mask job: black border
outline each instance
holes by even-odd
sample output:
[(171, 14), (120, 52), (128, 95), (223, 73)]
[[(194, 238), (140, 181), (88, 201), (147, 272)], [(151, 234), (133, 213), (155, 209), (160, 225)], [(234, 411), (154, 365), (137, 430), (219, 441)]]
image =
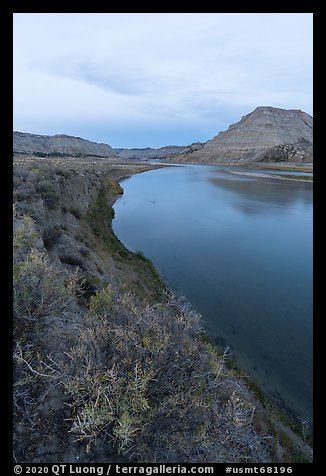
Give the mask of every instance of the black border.
[[(13, 384), (12, 371), (12, 244), (12, 168), (13, 94), (13, 15), (15, 13), (104, 13), (102, 5), (98, 8), (93, 4), (95, 12), (80, 11), (80, 3), (76, 10), (65, 2), (57, 2), (53, 5), (44, 3), (38, 6), (30, 2), (12, 1), (8, 0), (0, 9), (2, 24), (1, 28), (2, 62), (2, 91), (4, 98), (2, 112), (2, 141), (1, 174), (1, 202), (3, 210), (1, 232), (2, 241), (3, 277), (1, 288), (5, 303), (2, 309), (2, 328), (0, 334), (2, 341), (0, 345), (3, 356), (1, 362), (5, 361), (5, 372), (2, 376), (1, 397), (2, 401), (1, 410), (1, 424), (2, 441), (0, 462), (5, 463), (4, 467), (8, 469), (8, 474), (13, 474), (12, 449), (12, 388)], [(316, 7), (310, 4), (308, 9), (303, 12), (298, 12), (286, 7), (282, 2), (279, 9), (274, 2), (271, 13), (313, 13), (314, 31), (314, 154), (314, 184), (313, 229), (314, 237), (313, 241), (314, 287), (314, 322), (313, 326), (314, 338), (314, 460), (313, 464), (293, 464), (293, 474), (306, 474), (322, 464), (323, 443), (322, 439), (323, 431), (322, 421), (325, 392), (321, 385), (324, 368), (320, 360), (323, 355), (319, 346), (323, 337), (322, 326), (323, 316), (319, 305), (321, 289), (320, 276), (322, 268), (321, 258), (322, 254), (319, 227), (323, 224), (322, 215), (322, 163), (324, 159), (321, 152), (319, 139), (322, 125), (320, 83), (323, 79), (322, 73), (318, 69), (319, 63), (323, 64), (323, 54), (317, 59), (318, 46), (322, 43), (321, 31), (323, 26), (320, 6)], [(249, 8), (249, 12), (242, 12), (237, 10), (237, 13), (262, 13), (262, 4), (257, 8)], [(149, 8), (143, 7), (142, 13), (152, 12), (153, 4)], [(169, 4), (165, 3), (163, 8), (167, 11)], [(227, 7), (224, 12), (219, 13), (231, 12)], [(217, 465), (213, 465), (218, 473)], [(211, 2), (207, 9), (209, 13)], [(178, 8), (174, 2), (174, 9)], [(176, 12), (182, 12), (182, 8)], [(234, 467), (242, 465), (231, 465)], [(121, 11), (119, 7), (117, 12)]]

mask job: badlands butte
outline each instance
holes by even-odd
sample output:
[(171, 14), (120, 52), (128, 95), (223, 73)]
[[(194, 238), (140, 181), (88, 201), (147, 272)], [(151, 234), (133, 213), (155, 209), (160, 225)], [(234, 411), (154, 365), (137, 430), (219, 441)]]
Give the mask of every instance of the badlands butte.
[(245, 116), (238, 122), (229, 126), (228, 130), (221, 132), (212, 139), (203, 144), (194, 144), (180, 152), (177, 157), (179, 161), (185, 162), (214, 163), (224, 163), (236, 165), (252, 163), (262, 164), (266, 163), (309, 164), (313, 163), (313, 118), (300, 110), (287, 110), (270, 107), (258, 107), (252, 112)]
[(14, 153), (36, 154), (42, 156), (57, 155), (107, 157), (125, 159), (146, 159), (153, 160), (158, 159), (178, 163), (196, 163), (242, 165), (252, 164), (284, 167), (293, 165), (296, 169), (300, 164), (306, 170), (312, 169), (313, 157), (313, 118), (308, 114), (300, 110), (288, 110), (266, 106), (260, 106), (224, 131), (205, 143), (197, 142), (185, 147), (179, 146), (168, 146), (157, 149), (148, 148), (140, 149), (133, 149), (113, 148), (106, 144), (99, 144), (83, 139), (65, 135), (45, 136), (15, 132), (13, 137)]
[(312, 170), (312, 117), (298, 110), (288, 111), (270, 107), (259, 107), (210, 141), (185, 147), (169, 146), (158, 149), (119, 149), (66, 135), (45, 136), (20, 132), (13, 132), (14, 263), (13, 276), (14, 389), (13, 456), (15, 463), (200, 463), (313, 462), (312, 433), (269, 401), (254, 381), (234, 365), (231, 358), (204, 332), (200, 317), (187, 303), (167, 289), (150, 261), (141, 253), (129, 252), (112, 232), (113, 202), (124, 192), (118, 182), (124, 177), (163, 166), (146, 162), (155, 159), (166, 162), (249, 165)]

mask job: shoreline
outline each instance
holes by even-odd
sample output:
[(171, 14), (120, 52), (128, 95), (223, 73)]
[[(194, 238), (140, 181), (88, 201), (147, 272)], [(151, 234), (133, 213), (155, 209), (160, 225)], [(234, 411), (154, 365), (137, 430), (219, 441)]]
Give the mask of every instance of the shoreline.
[[(254, 404), (256, 417), (255, 417), (258, 427), (263, 426), (274, 434), (282, 444), (289, 444), (297, 449), (293, 453), (298, 452), (294, 462), (311, 462), (313, 451), (313, 436), (312, 431), (313, 427), (312, 423), (304, 440), (302, 436), (302, 423), (292, 410), (288, 408), (285, 403), (276, 402), (262, 387), (260, 383), (247, 371), (242, 367), (236, 355), (228, 355), (226, 361), (226, 365), (236, 383), (237, 382), (242, 389), (244, 383), (246, 388), (245, 392), (239, 393), (243, 398), (249, 402)], [(199, 338), (207, 343), (212, 347), (217, 354), (223, 355), (224, 350), (216, 341), (216, 336), (211, 335), (206, 328), (203, 316), (199, 313), (202, 326), (202, 331)], [(149, 262), (156, 272), (163, 285), (169, 290), (173, 290), (166, 282), (150, 259), (143, 255), (145, 260)], [(117, 182), (123, 188), (121, 184), (122, 179)], [(138, 254), (127, 250), (136, 256)], [(198, 311), (190, 304), (196, 313)], [(115, 199), (111, 206), (117, 201)], [(126, 245), (121, 242), (122, 246)], [(112, 227), (112, 232), (115, 234)]]
[[(239, 378), (245, 380), (254, 390), (255, 395), (262, 404), (267, 406), (279, 415), (281, 419), (288, 421), (293, 428), (297, 426), (297, 431), (300, 431), (300, 418), (296, 415), (295, 411), (288, 407), (282, 398), (281, 401), (277, 401), (263, 388), (262, 384), (258, 382), (256, 378), (241, 366), (241, 358), (235, 354), (228, 358), (230, 366), (236, 373)], [(204, 317), (199, 313), (201, 317), (204, 333), (211, 344), (216, 348), (219, 353), (223, 354), (224, 349), (217, 341), (220, 337), (209, 333), (206, 327)], [(165, 280), (151, 260), (144, 255), (146, 260), (148, 260), (154, 268), (163, 284), (168, 289), (173, 290)], [(123, 190), (123, 182), (127, 177), (122, 177), (118, 182)], [(242, 176), (242, 172), (236, 172), (230, 171), (230, 173), (241, 174)], [(228, 345), (228, 342), (225, 342), (225, 347), (230, 348), (232, 347)], [(129, 174), (128, 178), (129, 178), (138, 173)], [(119, 240), (112, 227), (112, 231), (119, 241)], [(138, 253), (128, 250), (131, 253), (136, 254)], [(194, 164), (197, 165), (209, 165), (207, 164)], [(251, 175), (249, 172), (243, 174)], [(179, 164), (183, 166), (188, 164)], [(113, 206), (116, 200), (111, 204)], [(120, 243), (125, 247), (124, 243)], [(198, 312), (196, 308), (193, 309)], [(267, 175), (266, 178), (270, 178)], [(117, 199), (121, 197), (118, 196)]]
[[(117, 185), (127, 178), (139, 173), (163, 167), (170, 164), (127, 163), (121, 164), (112, 163), (106, 165), (116, 165), (113, 170), (99, 167), (100, 162), (79, 161), (45, 160), (33, 157), (30, 179), (35, 181), (39, 175), (44, 180), (50, 177), (50, 165), (56, 166), (51, 175), (55, 178), (45, 199), (52, 198), (45, 210), (51, 215), (51, 230), (55, 231), (60, 227), (61, 236), (53, 235), (49, 256), (57, 257), (57, 250), (61, 240), (69, 238), (70, 242), (66, 241), (66, 245), (72, 244), (71, 252), (81, 246), (82, 253), (79, 259), (89, 278), (98, 276), (97, 281), (89, 281), (90, 285), (104, 286), (109, 272), (111, 278), (120, 280), (131, 286), (136, 295), (158, 302), (158, 279), (166, 289), (166, 283), (151, 261), (138, 253), (130, 252), (117, 237), (112, 228), (112, 206), (123, 193)], [(245, 384), (246, 390), (242, 396), (253, 402), (257, 409), (257, 422), (267, 431), (274, 435), (286, 449), (286, 462), (295, 462), (302, 459), (310, 463), (312, 451), (300, 434), (300, 427), (289, 419), (281, 408), (271, 404), (257, 383), (249, 383), (250, 377), (244, 378), (244, 370), (239, 368), (229, 359), (230, 374), (234, 380)], [(39, 222), (40, 232), (45, 224), (41, 220), (46, 217), (37, 200), (32, 192), (33, 202), (21, 197), (19, 206), (28, 205), (34, 216), (42, 218)], [(69, 261), (67, 245), (65, 250), (65, 262), (70, 266), (77, 262), (74, 254)], [(19, 177), (25, 174), (22, 167), (25, 161), (19, 158), (16, 163), (19, 169)], [(107, 185), (101, 201), (99, 201), (100, 181)], [(108, 228), (103, 229), (103, 211), (107, 220)], [(222, 352), (215, 342), (214, 346), (215, 352)], [(92, 227), (85, 235), (86, 223)], [(87, 189), (95, 179), (96, 185), (92, 188)], [(205, 340), (211, 340), (210, 336), (206, 333)], [(77, 228), (73, 230), (72, 225), (79, 226), (79, 234)], [(104, 271), (99, 276), (99, 267)], [(74, 209), (79, 205), (81, 210)], [(55, 197), (60, 201), (54, 202)], [(67, 202), (70, 207), (67, 211)], [(50, 343), (55, 341), (51, 338)]]
[(266, 178), (271, 179), (293, 181), (305, 183), (313, 183), (313, 176), (310, 178), (307, 178), (311, 176), (299, 175), (291, 175), (290, 171), (287, 171), (290, 173), (284, 175), (275, 173), (275, 174), (271, 173), (249, 172), (228, 170), (229, 172), (234, 174), (252, 177), (262, 178)]
[[(227, 170), (231, 173), (263, 178), (284, 180), (301, 182), (306, 183), (313, 183), (313, 164), (310, 163), (306, 165), (292, 163), (288, 164), (270, 163), (271, 164), (251, 163), (252, 162), (244, 163), (216, 162), (173, 162), (169, 164), (169, 162), (161, 162), (162, 164), (179, 166), (194, 165), (211, 166), (230, 167), (238, 169), (244, 169), (244, 171), (239, 171)], [(261, 170), (262, 172), (247, 171), (246, 169), (250, 169)], [(298, 172), (303, 174), (306, 173), (312, 175), (296, 175)], [(278, 174), (277, 172), (283, 172)]]
[(302, 164), (298, 163), (289, 163), (271, 162), (261, 163), (249, 162), (244, 164), (238, 164), (239, 166), (246, 167), (251, 167), (259, 169), (272, 169), (278, 171), (300, 172), (304, 172), (313, 173), (313, 163)]

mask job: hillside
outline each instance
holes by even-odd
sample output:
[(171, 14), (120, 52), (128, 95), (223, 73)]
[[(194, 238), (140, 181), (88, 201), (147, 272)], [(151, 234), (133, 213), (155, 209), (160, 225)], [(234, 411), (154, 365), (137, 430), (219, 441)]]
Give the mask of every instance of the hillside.
[(117, 160), (49, 158), (17, 155), (14, 159), (14, 383), (14, 461), (21, 463), (102, 463), (110, 462), (135, 463), (280, 462), (311, 461), (312, 451), (300, 433), (294, 431), (263, 396), (257, 386), (240, 371), (234, 369), (227, 353), (219, 350), (203, 331), (200, 316), (183, 300), (175, 297), (163, 284), (151, 263), (140, 253), (130, 253), (115, 236), (112, 230), (113, 202), (123, 191), (118, 182), (121, 178), (156, 167), (151, 165), (121, 164)]
[(132, 149), (124, 148), (115, 148), (114, 150), (118, 156), (124, 159), (145, 159), (150, 160), (161, 159), (165, 159), (170, 157), (180, 152), (184, 149), (184, 146), (180, 146), (170, 145), (171, 146), (166, 146), (159, 148), (130, 148)]
[(302, 164), (313, 163), (313, 118), (308, 114), (299, 110), (288, 110), (266, 106), (260, 106), (250, 113), (241, 118), (239, 122), (230, 125), (226, 131), (221, 132), (212, 139), (203, 144), (198, 143), (185, 149), (173, 159), (179, 162), (240, 164), (251, 163), (271, 163), (269, 162)]
[(79, 137), (75, 137), (63, 134), (53, 135), (55, 136), (42, 135), (19, 132), (15, 131), (13, 134), (13, 149), (14, 153), (29, 154), (35, 154), (41, 156), (49, 156), (57, 155), (79, 157), (85, 156), (104, 157), (102, 158), (118, 156), (109, 145), (101, 143), (96, 143)]

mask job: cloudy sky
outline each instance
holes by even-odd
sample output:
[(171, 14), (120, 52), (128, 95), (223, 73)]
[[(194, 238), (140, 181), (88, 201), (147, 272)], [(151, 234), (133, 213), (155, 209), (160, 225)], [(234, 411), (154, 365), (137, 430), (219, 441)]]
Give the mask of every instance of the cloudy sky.
[(312, 115), (312, 13), (207, 13), (100, 13), (14, 13), (14, 130), (50, 135), (64, 133), (110, 144), (114, 147), (159, 147), (170, 144), (185, 145), (198, 141), (206, 141), (260, 105), (300, 109)]

